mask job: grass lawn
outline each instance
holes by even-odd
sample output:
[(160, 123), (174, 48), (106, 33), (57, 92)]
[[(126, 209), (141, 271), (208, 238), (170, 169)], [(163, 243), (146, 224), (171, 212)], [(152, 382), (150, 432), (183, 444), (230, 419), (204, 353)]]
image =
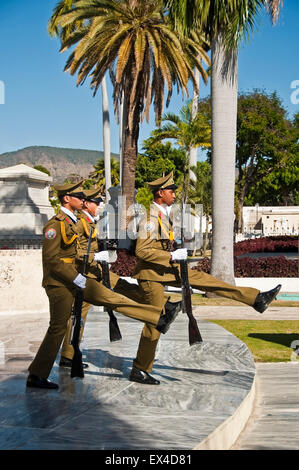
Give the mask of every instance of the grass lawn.
[(286, 362), (292, 360), (299, 360), (293, 353), (291, 346), (292, 341), (298, 341), (299, 346), (299, 320), (264, 320), (210, 320), (213, 322), (225, 328), (245, 343), (251, 352), (256, 362)]
[[(287, 362), (293, 360), (299, 361), (299, 356), (295, 355), (291, 345), (292, 341), (298, 341), (299, 346), (299, 320), (210, 320), (225, 328), (245, 343), (251, 352), (256, 362)], [(229, 299), (221, 298), (207, 298), (199, 294), (192, 294), (192, 306), (208, 305), (215, 306), (238, 306), (236, 305), (244, 306), (244, 304)], [(278, 306), (293, 307), (299, 307), (299, 301), (288, 301), (276, 300), (271, 303), (272, 307)], [(171, 296), (171, 301), (177, 301), (181, 299), (181, 294), (173, 293)]]

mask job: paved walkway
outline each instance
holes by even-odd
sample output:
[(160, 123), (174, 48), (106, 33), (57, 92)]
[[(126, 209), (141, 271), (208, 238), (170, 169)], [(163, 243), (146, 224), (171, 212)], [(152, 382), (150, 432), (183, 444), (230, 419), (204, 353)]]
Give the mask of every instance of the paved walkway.
[[(95, 308), (89, 315), (83, 345), (84, 360), (90, 364), (83, 379), (70, 379), (68, 370), (59, 368), (56, 362), (51, 375), (52, 379), (59, 382), (60, 391), (25, 390), (27, 367), (33, 358), (48, 325), (48, 315), (0, 315), (0, 449), (119, 449), (127, 450), (150, 449), (216, 449), (220, 448), (236, 450), (251, 449), (299, 449), (299, 402), (298, 395), (299, 361), (280, 364), (256, 364), (256, 369), (246, 346), (219, 325), (204, 321), (208, 319), (232, 318), (276, 320), (281, 319), (299, 319), (298, 308), (270, 307), (262, 316), (248, 307), (216, 307), (205, 306), (193, 308), (204, 340), (203, 345), (189, 348), (186, 315), (180, 315), (167, 335), (162, 335), (153, 374), (162, 381), (159, 387), (145, 386), (127, 381), (137, 347), (142, 324), (121, 317), (119, 322), (123, 337), (123, 342), (110, 343), (108, 337), (108, 323), (106, 317)], [(255, 377), (256, 389), (256, 401), (246, 426), (248, 408), (239, 413), (240, 408), (249, 400)], [(235, 421), (229, 419), (237, 414)]]
[(194, 312), (196, 312), (196, 317), (200, 319), (209, 319), (236, 320), (240, 319), (249, 320), (299, 320), (299, 307), (281, 307), (271, 306), (262, 314), (257, 312), (250, 307), (246, 306), (198, 306), (194, 308)]
[(299, 450), (299, 362), (292, 362), (288, 363), (260, 363), (256, 364), (257, 371), (256, 392), (256, 398), (252, 414), (245, 428), (232, 448), (232, 450)]
[(123, 337), (122, 342), (109, 343), (107, 315), (95, 310), (89, 313), (82, 347), (84, 361), (90, 364), (83, 379), (71, 379), (69, 369), (61, 369), (56, 362), (49, 378), (59, 383), (59, 390), (26, 389), (27, 368), (33, 358), (48, 325), (48, 315), (0, 315), (0, 340), (4, 349), (3, 361), (0, 367), (0, 449), (37, 450), (110, 450), (138, 450), (142, 449), (187, 450), (206, 448), (225, 448), (233, 444), (240, 431), (239, 420), (230, 424), (229, 429), (221, 428), (222, 432), (210, 439), (211, 434), (226, 423), (243, 404), (252, 390), (255, 374), (255, 369), (252, 357), (244, 343), (215, 323), (199, 320), (198, 324), (204, 341), (199, 345), (189, 346), (187, 315), (180, 314), (167, 335), (161, 335), (153, 373), (162, 383), (158, 386), (147, 386), (131, 382), (128, 378), (136, 352), (143, 324), (119, 315), (119, 324)]
[[(256, 396), (252, 413), (244, 429), (235, 443), (231, 450), (299, 450), (299, 359), (293, 353), (293, 361), (288, 363), (256, 363)], [(211, 307), (203, 306), (196, 309), (196, 317), (203, 319), (233, 319), (268, 320), (299, 320), (299, 307), (270, 307), (262, 314), (255, 312), (249, 307)]]

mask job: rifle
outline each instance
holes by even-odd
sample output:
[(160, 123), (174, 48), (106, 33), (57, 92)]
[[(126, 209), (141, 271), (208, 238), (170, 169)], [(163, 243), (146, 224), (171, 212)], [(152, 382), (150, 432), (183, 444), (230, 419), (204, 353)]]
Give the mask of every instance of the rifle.
[[(189, 342), (190, 346), (197, 343), (201, 343), (203, 341), (195, 318), (194, 317), (192, 312), (191, 291), (191, 287), (189, 282), (188, 269), (188, 264), (187, 260), (179, 260), (180, 266), (181, 282), (182, 290), (182, 311), (188, 315), (189, 323), (188, 327), (189, 335)], [(185, 171), (184, 173), (184, 180), (182, 194), (182, 213), (181, 236), (181, 247), (184, 248), (184, 220), (185, 212), (184, 203), (185, 181)]]
[[(122, 337), (118, 324), (117, 319), (113, 312), (113, 310), (109, 308), (103, 309), (108, 313), (109, 317), (109, 330), (110, 342), (120, 341)], [(108, 262), (104, 261), (101, 261), (103, 285), (109, 289), (112, 290), (110, 281), (109, 266)], [(101, 241), (102, 248), (105, 252), (107, 249), (107, 224), (108, 216), (106, 211), (104, 211), (105, 227), (105, 232), (102, 240)], [(98, 244), (99, 246), (99, 239)]]
[[(73, 347), (74, 351), (74, 355), (72, 361), (71, 374), (71, 378), (76, 377), (84, 378), (84, 373), (82, 361), (82, 354), (79, 347), (80, 341), (81, 319), (82, 308), (83, 300), (83, 289), (77, 286), (76, 291), (75, 299), (73, 307), (73, 323), (72, 328), (71, 343)], [(87, 266), (90, 252), (91, 241), (92, 235), (92, 229), (91, 227), (89, 235), (87, 253), (83, 257), (83, 270), (82, 274), (85, 275), (87, 270)]]

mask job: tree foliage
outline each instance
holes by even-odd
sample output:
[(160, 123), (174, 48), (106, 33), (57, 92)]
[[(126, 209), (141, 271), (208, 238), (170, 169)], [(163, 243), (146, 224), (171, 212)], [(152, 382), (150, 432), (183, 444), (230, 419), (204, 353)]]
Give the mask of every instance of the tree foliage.
[[(102, 187), (104, 193), (105, 187), (105, 164), (104, 159), (100, 159), (94, 166), (94, 171), (90, 172), (88, 180), (92, 183), (90, 184), (97, 187)], [(111, 160), (111, 182), (112, 186), (116, 186), (120, 184), (120, 161), (112, 157)]]
[[(62, 43), (61, 50), (66, 50), (74, 47), (67, 61), (65, 68), (72, 75), (77, 74), (77, 85), (83, 84), (88, 77), (91, 79), (90, 86), (96, 93), (107, 70), (109, 70), (113, 79), (115, 112), (117, 113), (120, 102), (125, 98), (126, 109), (123, 151), (123, 173), (122, 190), (127, 199), (127, 206), (131, 205), (134, 199), (135, 173), (140, 122), (144, 117), (148, 118), (151, 104), (153, 104), (157, 121), (161, 116), (164, 103), (165, 87), (168, 91), (166, 101), (168, 105), (175, 85), (187, 96), (189, 78), (196, 85), (192, 67), (197, 67), (206, 82), (207, 76), (200, 59), (209, 64), (209, 59), (198, 36), (192, 34), (189, 38), (183, 38), (174, 33), (164, 9), (162, 0), (146, 2), (139, 0), (125, 0), (121, 2), (117, 0), (80, 0), (71, 2), (71, 8), (66, 12), (61, 12), (58, 7), (54, 10), (53, 29), (59, 32)], [(64, 31), (68, 31), (67, 37), (63, 36)], [(65, 0), (59, 4), (65, 7)]]
[(183, 150), (173, 147), (170, 142), (160, 143), (153, 145), (152, 144), (151, 138), (148, 139), (143, 142), (143, 149), (144, 153), (139, 153), (137, 161), (136, 172), (136, 188), (141, 188), (148, 182), (152, 181), (166, 175), (172, 171), (174, 172), (175, 181), (178, 181), (181, 177), (184, 167), (185, 156)]
[(48, 174), (50, 177), (50, 172), (47, 168), (42, 165), (35, 165), (33, 168), (44, 173)]
[[(295, 203), (298, 193), (299, 163), (299, 153), (298, 138), (299, 134), (298, 115), (291, 120), (287, 118), (287, 113), (276, 93), (268, 93), (255, 90), (251, 93), (240, 95), (238, 102), (237, 143), (237, 167), (238, 173), (236, 183), (236, 190), (241, 208), (243, 204), (250, 205), (257, 203), (261, 205), (289, 205)], [(242, 231), (242, 224), (240, 219), (238, 229)]]

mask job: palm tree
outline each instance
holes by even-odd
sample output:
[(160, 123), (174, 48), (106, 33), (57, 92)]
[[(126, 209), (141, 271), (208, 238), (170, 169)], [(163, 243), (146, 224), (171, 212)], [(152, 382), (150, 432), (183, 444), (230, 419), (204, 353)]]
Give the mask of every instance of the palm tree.
[(213, 236), (211, 269), (212, 275), (234, 284), (233, 251), (235, 165), (236, 133), (237, 101), (237, 50), (238, 44), (243, 37), (249, 35), (249, 31), (253, 28), (255, 16), (262, 6), (267, 6), (274, 22), (277, 17), (282, 0), (228, 0), (224, 2), (215, 0), (165, 0), (170, 10), (170, 17), (178, 30), (186, 32), (195, 27), (200, 28), (204, 31), (211, 45), (212, 55), (211, 78), (212, 120), (212, 190), (213, 212)]
[(179, 115), (172, 113), (168, 113), (164, 114), (161, 121), (167, 123), (153, 131), (148, 141), (152, 146), (166, 139), (174, 139), (177, 144), (185, 153), (185, 158), (184, 171), (186, 175), (186, 185), (184, 193), (184, 202), (186, 202), (188, 198), (190, 175), (190, 152), (192, 148), (197, 148), (199, 147), (206, 148), (210, 147), (211, 131), (210, 126), (207, 122), (205, 116), (198, 112), (193, 118), (192, 107), (193, 104), (190, 100), (181, 110)]
[[(105, 180), (106, 200), (109, 201), (109, 193), (108, 191), (111, 186), (111, 164), (110, 160), (111, 156), (110, 149), (110, 129), (109, 106), (106, 81), (106, 77), (104, 76), (101, 84), (102, 94), (102, 109), (103, 131), (103, 144), (105, 168)], [(67, 27), (63, 28), (60, 27), (60, 22), (61, 16), (71, 9), (73, 5), (77, 0), (61, 0), (55, 8), (48, 24), (48, 31), (51, 36), (59, 36), (62, 42), (68, 39), (69, 35), (83, 26), (83, 21), (81, 19)]]
[(149, 3), (138, 0), (109, 0), (80, 0), (75, 2), (71, 10), (63, 15), (59, 22), (60, 27), (71, 29), (73, 24), (84, 21), (82, 27), (71, 33), (62, 45), (62, 51), (76, 46), (67, 61), (65, 69), (73, 75), (77, 73), (77, 85), (83, 84), (87, 77), (91, 76), (91, 87), (96, 93), (107, 70), (112, 70), (114, 75), (114, 106), (116, 113), (123, 92), (126, 112), (123, 148), (122, 188), (127, 200), (127, 207), (134, 203), (134, 183), (140, 121), (145, 117), (148, 119), (150, 106), (153, 101), (157, 121), (161, 117), (164, 99), (164, 87), (168, 88), (167, 105), (170, 99), (175, 84), (187, 95), (188, 91), (187, 87), (189, 79), (195, 82), (192, 69), (195, 65), (207, 81), (207, 75), (197, 57), (199, 56), (208, 64), (209, 59), (199, 43), (195, 42), (192, 38), (182, 41), (179, 36), (172, 31), (162, 10), (163, 0), (153, 0)]
[[(107, 194), (106, 172), (106, 168), (105, 159), (100, 159), (94, 166), (94, 170), (89, 175), (89, 177), (92, 181), (94, 186), (105, 188)], [(111, 168), (110, 177), (110, 187), (119, 185), (120, 162), (111, 156), (111, 160), (110, 164)]]

